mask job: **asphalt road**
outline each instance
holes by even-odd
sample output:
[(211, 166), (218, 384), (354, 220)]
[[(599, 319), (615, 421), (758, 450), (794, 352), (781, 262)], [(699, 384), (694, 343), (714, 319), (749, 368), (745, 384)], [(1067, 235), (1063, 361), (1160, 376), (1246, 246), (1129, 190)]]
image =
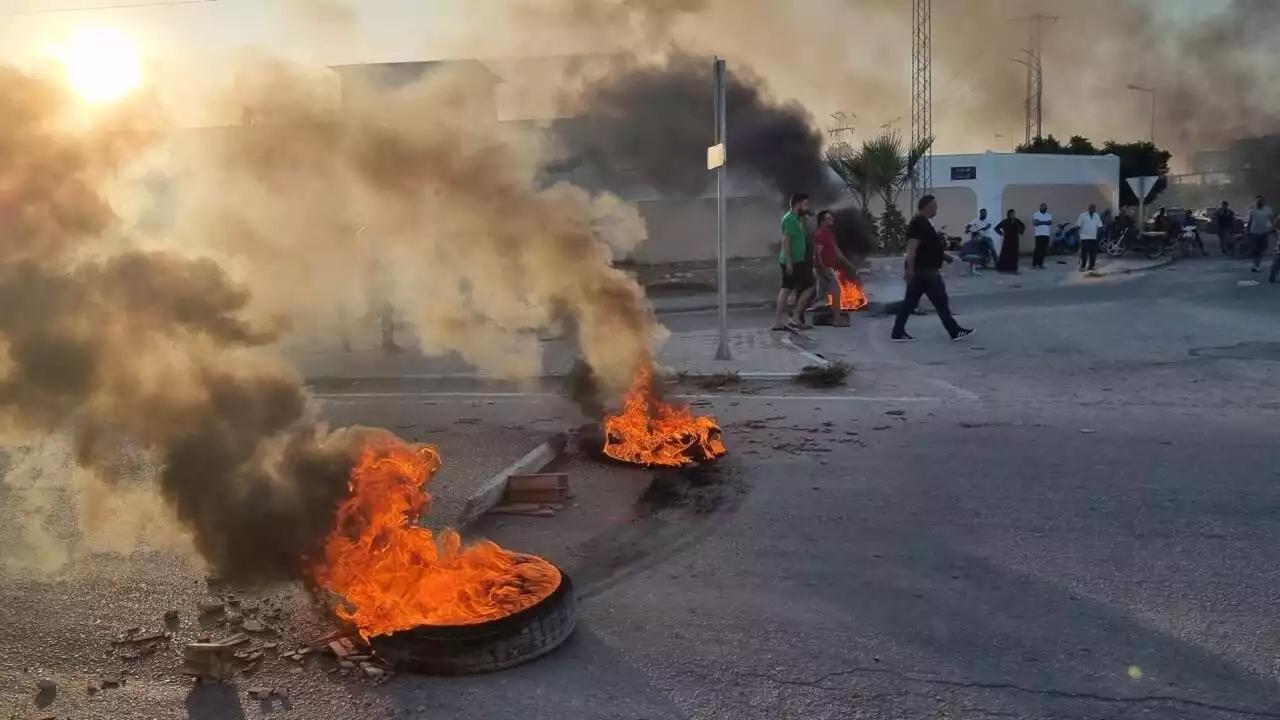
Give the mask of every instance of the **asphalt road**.
[[(56, 679), (60, 690), (48, 710), (60, 718), (434, 718), (539, 720), (731, 718), (1280, 718), (1280, 647), (1275, 608), (1280, 591), (1280, 464), (1273, 448), (1279, 413), (1274, 385), (1280, 354), (1280, 286), (1237, 286), (1253, 275), (1217, 258), (1080, 286), (965, 296), (956, 307), (979, 332), (968, 345), (949, 343), (932, 316), (912, 319), (915, 345), (889, 344), (887, 319), (859, 317), (853, 328), (812, 333), (811, 348), (854, 364), (851, 387), (816, 392), (784, 385), (737, 388), (694, 399), (723, 423), (731, 452), (719, 469), (733, 499), (653, 534), (639, 561), (588, 587), (576, 635), (558, 652), (527, 667), (478, 678), (427, 679), (402, 676), (377, 688), (334, 678), (314, 664), (268, 663), (261, 675), (227, 690), (191, 690), (165, 654), (133, 664), (110, 657), (109, 639), (131, 625), (155, 624), (170, 605), (188, 611), (207, 594), (199, 570), (172, 552), (83, 556), (55, 580), (36, 580), (8, 568), (0, 586), (0, 709), (14, 718), (36, 710), (36, 679)], [(343, 412), (429, 427), (444, 405), (467, 405), (449, 412), (539, 432), (565, 405), (554, 397), (435, 395), (421, 384), (346, 403)], [(544, 552), (573, 572), (602, 542), (553, 547), (545, 532), (524, 535), (515, 523), (491, 529), (501, 542)], [(289, 643), (323, 627), (299, 597), (276, 592), (289, 617), (279, 628)], [(244, 694), (252, 684), (288, 686), (291, 707), (264, 707)], [(635, 474), (586, 465), (578, 481), (638, 486)], [(85, 682), (122, 666), (130, 673), (125, 686), (88, 695)], [(767, 314), (745, 313), (737, 322), (767, 321)], [(712, 324), (710, 313), (675, 321)]]

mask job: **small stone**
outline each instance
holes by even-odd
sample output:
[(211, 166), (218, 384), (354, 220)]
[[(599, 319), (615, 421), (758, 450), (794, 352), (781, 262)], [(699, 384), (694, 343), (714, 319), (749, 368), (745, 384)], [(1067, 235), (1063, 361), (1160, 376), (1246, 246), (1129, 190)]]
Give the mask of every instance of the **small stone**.
[(271, 695), (271, 690), (267, 688), (257, 687), (253, 687), (248, 690), (248, 695), (254, 699), (263, 700), (269, 699)]
[(37, 687), (40, 692), (45, 693), (52, 693), (57, 691), (57, 685), (55, 681), (47, 679), (42, 679), (37, 682)]
[(86, 688), (87, 694), (92, 695), (96, 694), (99, 689), (96, 685), (92, 684), (88, 684)]
[(221, 602), (207, 602), (200, 605), (198, 608), (201, 614), (215, 614), (225, 612), (225, 605)]
[(101, 683), (101, 687), (104, 689), (108, 689), (120, 687), (123, 683), (123, 678), (117, 675), (110, 675), (102, 678)]
[(349, 661), (345, 660), (339, 660), (338, 663), (339, 668), (346, 670), (355, 668), (355, 664)]
[(196, 642), (206, 643), (211, 641), (212, 636), (207, 634), (201, 634), (196, 637)]
[(266, 651), (272, 651), (278, 649), (278, 643), (274, 642), (267, 642), (262, 645), (262, 649)]
[(276, 697), (286, 701), (289, 699), (289, 695), (287, 689), (283, 688), (275, 688), (270, 692)]
[(175, 609), (170, 609), (164, 613), (164, 618), (166, 622), (171, 622), (175, 621), (179, 619), (179, 611)]
[(257, 620), (249, 619), (251, 620), (245, 620), (242, 624), (242, 628), (247, 632), (259, 633), (267, 631), (267, 627), (261, 622)]
[(886, 415), (897, 416), (901, 416), (905, 415), (905, 410), (890, 410), (885, 412)]
[(370, 664), (362, 664), (361, 668), (366, 678), (375, 679), (385, 676), (385, 671), (378, 667)]

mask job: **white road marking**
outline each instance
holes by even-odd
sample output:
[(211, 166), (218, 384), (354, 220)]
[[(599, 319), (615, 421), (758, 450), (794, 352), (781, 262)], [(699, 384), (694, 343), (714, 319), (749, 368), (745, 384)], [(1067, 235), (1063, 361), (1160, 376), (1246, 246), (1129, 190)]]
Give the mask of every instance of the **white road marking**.
[(971, 401), (975, 401), (980, 399), (979, 395), (969, 390), (960, 387), (940, 378), (930, 377), (925, 379), (926, 381), (942, 389), (955, 393), (961, 399)]
[(797, 345), (788, 333), (781, 336), (781, 342), (819, 366), (825, 367), (831, 364), (830, 361), (806, 350)]
[[(384, 393), (333, 393), (317, 394), (313, 396), (325, 402), (360, 402), (372, 400), (409, 401), (429, 400), (434, 398), (459, 400), (484, 399), (495, 399), (537, 401), (549, 399), (568, 399), (562, 395), (550, 393), (480, 392), (388, 392)], [(909, 396), (886, 397), (851, 395), (778, 395), (742, 394), (708, 394), (677, 394), (670, 397), (682, 400), (753, 400), (823, 402), (831, 401), (846, 402), (919, 403), (937, 403), (946, 402), (945, 397)]]

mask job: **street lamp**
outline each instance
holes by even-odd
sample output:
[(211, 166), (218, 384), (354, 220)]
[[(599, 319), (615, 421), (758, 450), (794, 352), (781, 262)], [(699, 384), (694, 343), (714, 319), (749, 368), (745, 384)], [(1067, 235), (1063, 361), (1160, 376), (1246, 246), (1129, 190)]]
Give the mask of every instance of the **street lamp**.
[(1127, 89), (1133, 91), (1149, 93), (1151, 96), (1151, 110), (1150, 141), (1154, 146), (1155, 138), (1157, 91), (1153, 88), (1147, 88), (1131, 84), (1127, 84)]

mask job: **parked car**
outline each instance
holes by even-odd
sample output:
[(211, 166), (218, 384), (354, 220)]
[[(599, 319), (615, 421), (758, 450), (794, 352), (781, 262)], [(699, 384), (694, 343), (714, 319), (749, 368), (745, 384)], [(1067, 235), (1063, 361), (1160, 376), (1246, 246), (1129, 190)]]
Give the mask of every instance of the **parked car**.
[[(1217, 234), (1218, 229), (1217, 214), (1220, 206), (1209, 206), (1197, 212), (1195, 216), (1197, 228), (1203, 233)], [(1244, 218), (1237, 212), (1234, 219), (1235, 232), (1241, 235), (1244, 231)]]

